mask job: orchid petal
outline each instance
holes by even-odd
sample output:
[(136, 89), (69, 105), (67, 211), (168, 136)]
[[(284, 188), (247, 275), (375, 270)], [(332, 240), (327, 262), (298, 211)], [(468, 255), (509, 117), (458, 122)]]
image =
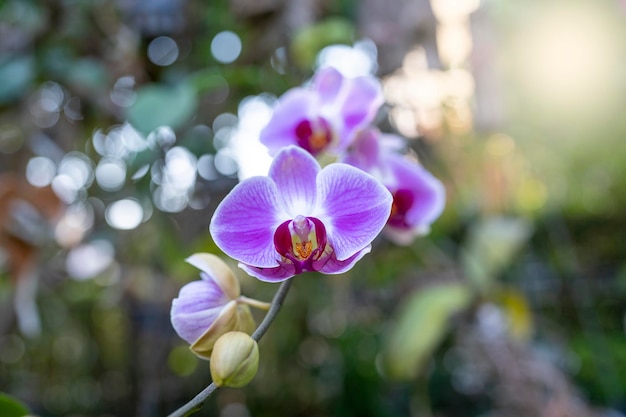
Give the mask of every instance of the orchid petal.
[(284, 209), (289, 215), (292, 218), (298, 215), (305, 215), (311, 212), (315, 204), (316, 198), (316, 177), (321, 169), (318, 163), (309, 153), (298, 147), (292, 146), (281, 151), (276, 157), (270, 169), (269, 176), (276, 184), (278, 192), (278, 198), (282, 201)]
[(442, 183), (423, 167), (417, 163), (399, 155), (391, 154), (387, 157), (388, 166), (396, 179), (395, 187), (407, 189), (413, 193), (415, 202), (411, 208), (406, 212), (406, 220), (408, 224), (423, 231), (440, 216), (445, 207), (445, 189)]
[(325, 225), (329, 242), (334, 250), (338, 261), (346, 260), (370, 244), (383, 228), (391, 212), (392, 197), (389, 191), (379, 182), (367, 173), (348, 165), (339, 163), (330, 165), (320, 172), (317, 179), (318, 198), (322, 205), (321, 212), (318, 217)]
[(319, 70), (313, 81), (313, 88), (319, 95), (321, 107), (320, 111), (325, 118), (333, 121), (338, 134), (339, 141), (336, 145), (336, 152), (342, 152), (351, 144), (358, 129), (371, 122), (384, 102), (384, 97), (380, 83), (374, 76), (362, 76), (354, 78), (347, 78), (334, 68), (330, 67)]
[(220, 258), (213, 254), (207, 253), (196, 253), (185, 259), (188, 263), (204, 272), (201, 276), (203, 280), (209, 280), (215, 282), (229, 299), (234, 299), (240, 296), (240, 288), (239, 283), (232, 271)]
[(227, 195), (216, 209), (210, 224), (210, 232), (216, 244), (229, 256), (242, 262), (261, 267), (274, 267), (278, 265), (276, 253), (273, 242), (274, 233), (278, 225), (288, 219), (282, 218), (279, 209), (279, 198), (275, 183), (269, 177), (252, 177), (234, 187), (231, 193)]
[(217, 284), (210, 281), (193, 281), (182, 287), (177, 298), (173, 300), (171, 311), (171, 322), (178, 335), (189, 343), (193, 343), (217, 319), (224, 307), (230, 301), (225, 296)]
[(322, 103), (326, 105), (335, 101), (343, 86), (346, 80), (339, 71), (332, 67), (327, 67), (319, 70), (316, 74), (313, 80), (313, 88), (319, 95)]
[(360, 132), (356, 141), (352, 146), (351, 151), (343, 157), (342, 162), (349, 164), (369, 173), (376, 169), (380, 170), (379, 164), (380, 150), (379, 135), (381, 133), (373, 129), (367, 129), (367, 130)]
[(233, 300), (226, 305), (218, 317), (190, 346), (191, 351), (201, 358), (210, 360), (214, 345), (221, 335), (231, 331), (239, 331), (251, 334), (255, 327), (254, 320), (248, 306), (240, 304)]
[(283, 281), (292, 277), (296, 274), (295, 269), (293, 265), (283, 264), (277, 267), (271, 268), (260, 268), (240, 263), (239, 266), (243, 270), (250, 275), (253, 276), (262, 281), (275, 283)]
[(346, 132), (351, 132), (355, 129), (369, 123), (373, 120), (384, 101), (383, 93), (380, 84), (376, 78), (367, 76), (363, 76), (347, 80), (345, 88), (344, 99), (340, 110), (345, 127)]
[(270, 154), (274, 155), (282, 148), (289, 145), (293, 145), (297, 143), (297, 137), (295, 133), (296, 127), (301, 121), (310, 119), (312, 115), (318, 114), (318, 100), (315, 94), (311, 91), (300, 88), (294, 88), (283, 95), (276, 106), (270, 120), (260, 134), (260, 141), (269, 148)]
[(324, 264), (324, 265), (318, 268), (318, 271), (325, 274), (340, 274), (345, 272), (349, 270), (365, 255), (371, 251), (371, 245), (369, 245), (364, 248), (345, 260), (339, 261), (336, 257), (334, 253), (331, 256)]

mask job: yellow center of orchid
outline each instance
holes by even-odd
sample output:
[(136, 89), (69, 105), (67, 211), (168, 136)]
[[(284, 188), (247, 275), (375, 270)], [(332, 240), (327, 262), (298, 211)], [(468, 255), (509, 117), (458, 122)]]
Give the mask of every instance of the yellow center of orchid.
[(318, 248), (317, 241), (317, 237), (315, 229), (304, 216), (296, 216), (292, 224), (292, 242), (293, 252), (300, 261), (305, 260), (309, 258), (314, 250)]
[(323, 223), (317, 218), (298, 215), (294, 219), (286, 221), (279, 225), (274, 235), (274, 244), (277, 251), (282, 256), (282, 262), (289, 263), (295, 268), (296, 274), (306, 271), (315, 271), (319, 266), (319, 262), (322, 257), (329, 257), (332, 253), (332, 249), (327, 241), (325, 229)]
[(333, 140), (333, 132), (328, 121), (320, 117), (320, 118), (310, 120), (306, 119), (297, 124), (295, 128), (295, 135), (297, 139), (297, 144), (315, 156), (329, 146)]
[(329, 142), (328, 134), (323, 131), (315, 130), (309, 139), (309, 144), (313, 151), (318, 151), (326, 147)]
[(295, 247), (295, 251), (299, 258), (303, 260), (307, 259), (311, 254), (313, 249), (313, 246), (311, 241), (307, 241), (303, 243), (296, 243)]

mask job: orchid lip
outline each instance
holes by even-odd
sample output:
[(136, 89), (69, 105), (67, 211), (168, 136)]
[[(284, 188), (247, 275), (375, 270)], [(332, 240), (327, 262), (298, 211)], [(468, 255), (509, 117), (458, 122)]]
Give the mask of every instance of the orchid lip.
[(274, 244), (277, 252), (281, 255), (282, 259), (281, 263), (292, 263), (298, 273), (304, 271), (316, 271), (313, 262), (318, 261), (326, 251), (327, 245), (326, 231), (322, 222), (317, 218), (298, 215), (292, 220), (288, 220), (282, 223), (277, 229), (274, 235)]
[(310, 120), (306, 119), (299, 122), (295, 128), (295, 135), (297, 139), (297, 144), (311, 154), (316, 155), (320, 153), (332, 143), (333, 139), (333, 133), (330, 125), (327, 120), (321, 117), (315, 120)]
[(397, 227), (408, 227), (406, 216), (408, 212), (414, 204), (414, 194), (410, 190), (400, 189), (393, 193), (393, 200), (391, 212), (388, 222), (389, 225)]

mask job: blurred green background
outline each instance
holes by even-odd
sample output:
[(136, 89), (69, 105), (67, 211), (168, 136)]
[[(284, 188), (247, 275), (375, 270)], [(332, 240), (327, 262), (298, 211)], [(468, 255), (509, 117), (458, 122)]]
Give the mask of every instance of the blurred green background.
[[(216, 252), (207, 230), (212, 210), (240, 178), (261, 172), (268, 161), (255, 139), (278, 95), (306, 81), (318, 66), (335, 65), (350, 76), (373, 72), (382, 79), (387, 104), (377, 119), (382, 130), (406, 136), (413, 154), (447, 186), (448, 206), (429, 234), (402, 248), (380, 238), (370, 254), (345, 276), (299, 275), (277, 320), (260, 344), (260, 372), (247, 388), (218, 390), (197, 415), (230, 417), (297, 416), (451, 416), (622, 416), (626, 411), (626, 248), (624, 211), (626, 195), (626, 117), (626, 1), (486, 0), (236, 0), (208, 2), (193, 0), (0, 0), (0, 390), (40, 416), (158, 416), (174, 411), (210, 383), (208, 363), (197, 360), (169, 325), (169, 307), (181, 286), (199, 276), (183, 259), (197, 251)], [(245, 295), (269, 301), (277, 288), (239, 273)], [(0, 396), (0, 410), (9, 416), (12, 399)]]

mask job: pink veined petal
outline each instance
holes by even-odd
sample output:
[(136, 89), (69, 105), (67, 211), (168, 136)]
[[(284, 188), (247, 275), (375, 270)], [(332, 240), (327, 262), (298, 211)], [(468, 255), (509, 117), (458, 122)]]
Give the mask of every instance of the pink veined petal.
[(181, 288), (177, 299), (186, 301), (178, 307), (181, 312), (187, 312), (212, 308), (212, 307), (217, 305), (222, 306), (231, 300), (225, 295), (220, 287), (212, 280), (197, 280), (188, 283)]
[(219, 258), (216, 255), (208, 253), (195, 253), (187, 258), (186, 262), (201, 270), (201, 278), (217, 285), (227, 298), (232, 300), (240, 296), (240, 286), (231, 269)]
[(240, 263), (239, 266), (243, 270), (250, 275), (253, 276), (262, 281), (269, 282), (280, 282), (290, 278), (295, 275), (295, 268), (291, 265), (285, 264), (281, 264), (280, 266), (272, 268), (260, 268)]
[(326, 105), (335, 101), (343, 86), (346, 79), (344, 77), (339, 71), (332, 67), (329, 67), (318, 70), (313, 80), (313, 89), (319, 96), (323, 105)]
[(291, 146), (282, 150), (275, 158), (270, 168), (269, 177), (275, 182), (278, 193), (278, 197), (287, 213), (292, 218), (298, 215), (307, 215), (312, 211), (316, 201), (316, 177), (321, 169), (317, 161), (306, 151), (298, 147)]
[(243, 263), (266, 268), (278, 266), (276, 251), (274, 247), (273, 236), (277, 226), (288, 219), (281, 217), (279, 210), (279, 199), (275, 184), (269, 177), (252, 177), (234, 187), (232, 191), (226, 196), (217, 208), (210, 223), (209, 230), (216, 244), (229, 256)]
[(414, 197), (414, 202), (412, 207), (407, 211), (406, 218), (407, 222), (414, 228), (425, 229), (440, 216), (445, 207), (445, 189), (442, 183), (423, 167), (416, 162), (410, 160), (400, 155), (391, 154), (386, 157), (388, 165), (394, 176), (396, 181), (394, 188), (398, 189), (401, 188), (406, 189), (412, 192)]
[(195, 342), (211, 325), (217, 319), (223, 308), (223, 306), (217, 306), (211, 309), (199, 311), (192, 313), (179, 313), (174, 309), (176, 305), (176, 298), (173, 302), (173, 308), (171, 314), (171, 322), (173, 327), (178, 335), (189, 343)]
[(341, 109), (348, 126), (353, 126), (371, 122), (381, 106), (384, 102), (384, 98), (382, 88), (379, 81), (375, 77), (367, 76), (363, 76), (348, 80), (345, 87), (346, 91)]
[(280, 98), (278, 103), (269, 122), (263, 129), (260, 134), (260, 141), (269, 148), (270, 154), (275, 155), (282, 147), (297, 144), (297, 137), (295, 131), (298, 124), (303, 120), (308, 120), (317, 115), (319, 110), (318, 98), (313, 92), (302, 88), (293, 88), (287, 92)]
[(318, 197), (321, 207), (320, 215), (312, 214), (323, 222), (326, 228), (328, 240), (335, 252), (337, 259), (341, 261), (346, 260), (371, 243), (385, 225), (391, 211), (392, 197), (390, 193), (381, 183), (365, 172), (346, 164), (337, 163), (327, 166), (318, 176)]
[(170, 314), (172, 325), (179, 336), (188, 342), (193, 343), (215, 320), (219, 315), (226, 304), (230, 301), (223, 293), (219, 287), (213, 281), (195, 281), (187, 284), (181, 288), (178, 298), (173, 300)]
[(318, 271), (325, 274), (340, 274), (345, 272), (349, 270), (365, 255), (371, 251), (371, 245), (369, 245), (364, 248), (345, 260), (339, 261), (336, 257), (334, 253), (331, 256), (323, 265), (324, 266), (319, 267)]
[(353, 144), (350, 152), (346, 153), (343, 157), (342, 162), (349, 164), (367, 172), (372, 173), (371, 171), (375, 169), (379, 169), (378, 164), (379, 166), (380, 147), (379, 140), (380, 132), (375, 129), (367, 129), (358, 133), (356, 140)]
[(364, 76), (345, 81), (345, 92), (342, 96), (343, 102), (339, 104), (339, 113), (343, 123), (341, 129), (340, 136), (343, 140), (338, 146), (338, 150), (343, 150), (352, 143), (359, 131), (372, 122), (384, 102), (384, 98), (380, 84), (374, 77)]
[(225, 303), (234, 298), (225, 293), (219, 282), (207, 273), (202, 271), (200, 273), (200, 277), (203, 283), (207, 284), (206, 287), (206, 293), (201, 295), (194, 291), (192, 294), (185, 294), (184, 291), (183, 290), (191, 292), (190, 290), (186, 290), (184, 286), (179, 293), (182, 295), (184, 294), (190, 298), (202, 296), (203, 301), (212, 302), (211, 300), (219, 297), (222, 302)]

